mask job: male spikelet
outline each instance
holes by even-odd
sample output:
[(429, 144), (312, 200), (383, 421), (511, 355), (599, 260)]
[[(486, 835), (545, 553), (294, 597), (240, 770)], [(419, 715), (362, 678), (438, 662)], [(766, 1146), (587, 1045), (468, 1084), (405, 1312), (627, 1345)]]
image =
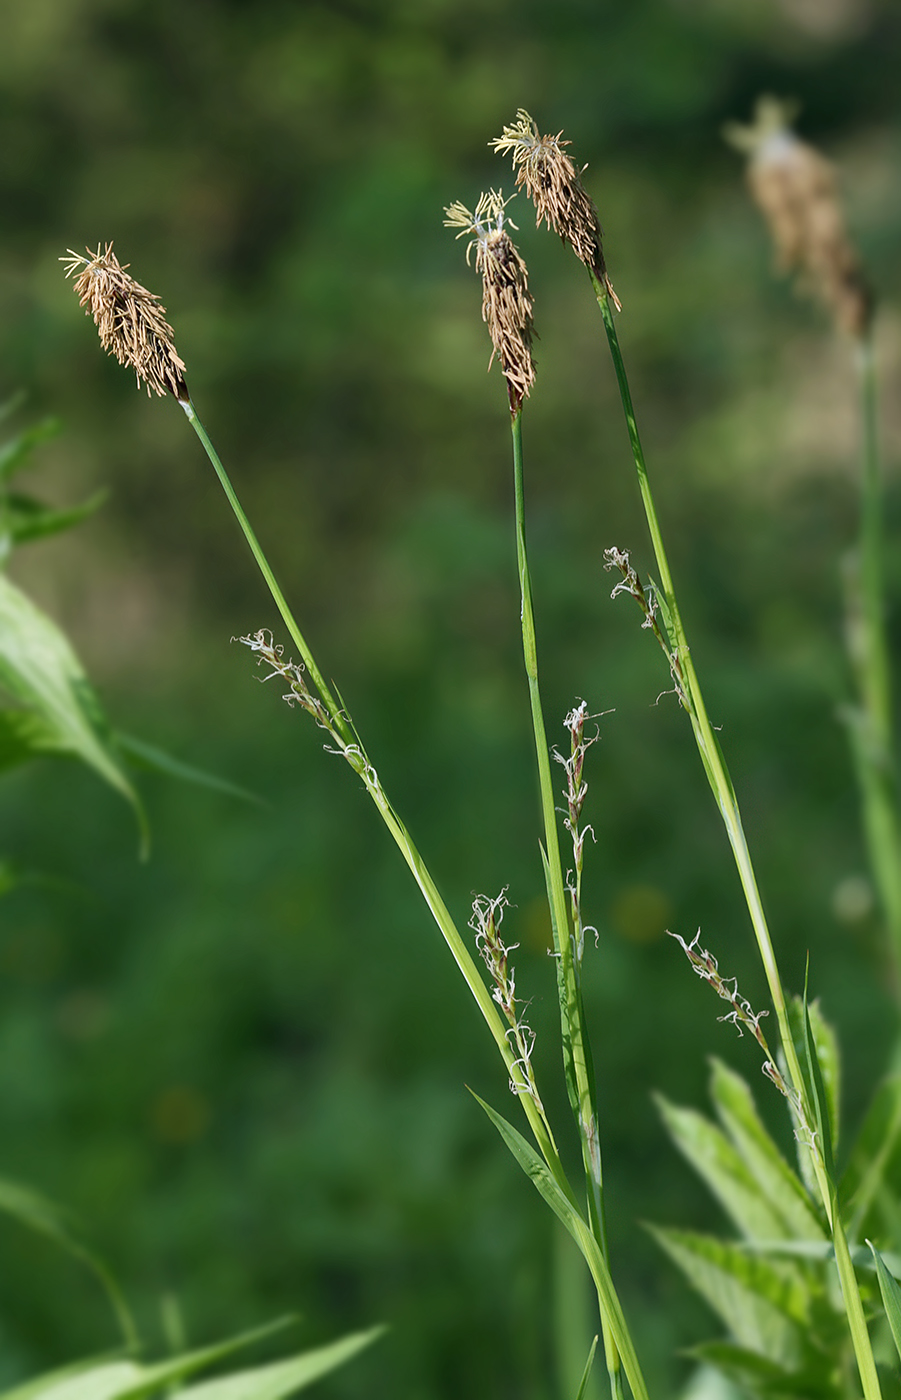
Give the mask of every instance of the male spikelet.
[(528, 269), (505, 229), (517, 227), (504, 215), (506, 202), (499, 190), (481, 194), (474, 213), (457, 201), (446, 208), (444, 226), (460, 229), (456, 237), (471, 236), (467, 249), (467, 262), (474, 246), (476, 250), (476, 270), (481, 273), (483, 281), (482, 316), (488, 328), (493, 347), (491, 362), (497, 356), (507, 382), (511, 413), (516, 415), (536, 378), (531, 351), (533, 330), (532, 313), (533, 300), (528, 288)]
[(68, 249), (68, 256), (59, 260), (66, 264), (66, 277), (78, 272), (74, 285), (80, 303), (93, 318), (103, 347), (122, 364), (128, 365), (135, 371), (139, 386), (143, 380), (150, 396), (151, 390), (162, 397), (169, 392), (182, 404), (190, 402), (184, 374), (185, 365), (176, 352), (172, 328), (165, 319), (165, 308), (158, 298), (131, 277), (115, 256), (111, 242), (84, 257)]
[(526, 191), (536, 210), (536, 223), (539, 227), (543, 221), (571, 246), (576, 255), (601, 283), (617, 310), (622, 309), (607, 273), (602, 246), (602, 232), (596, 207), (582, 185), (581, 174), (586, 167), (578, 169), (564, 148), (572, 143), (561, 139), (563, 134), (540, 136), (537, 125), (528, 112), (520, 108), (512, 125), (504, 127), (502, 135), (489, 143), (498, 154), (511, 154), (518, 186)]
[(819, 298), (829, 309), (837, 325), (858, 339), (867, 333), (872, 315), (872, 297), (864, 279), (858, 254), (848, 238), (833, 167), (824, 157), (794, 134), (790, 125), (795, 113), (793, 106), (766, 95), (757, 100), (752, 125), (728, 124), (724, 129), (725, 140), (749, 156), (747, 176), (752, 195), (767, 220), (782, 270), (797, 272), (801, 289)]

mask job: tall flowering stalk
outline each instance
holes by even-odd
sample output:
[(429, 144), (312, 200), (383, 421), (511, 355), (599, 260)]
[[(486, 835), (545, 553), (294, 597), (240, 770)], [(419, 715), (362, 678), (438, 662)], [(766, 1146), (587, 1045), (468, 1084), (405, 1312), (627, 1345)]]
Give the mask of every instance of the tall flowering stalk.
[[(522, 405), (534, 382), (531, 303), (526, 267), (508, 234), (507, 202), (498, 190), (481, 195), (474, 212), (457, 202), (446, 208), (445, 226), (458, 229), (457, 238), (468, 237), (467, 260), (476, 249), (475, 265), (483, 280), (483, 316), (507, 385), (511, 413), (516, 547), (521, 596), (521, 620), (524, 660), (529, 689), (545, 839), (542, 853), (556, 958), (565, 1078), (581, 1146), (587, 1189), (588, 1228), (609, 1280), (609, 1263), (604, 1216), (603, 1183), (595, 1079), (585, 1021), (578, 966), (581, 949), (580, 933), (571, 926), (561, 861), (550, 756), (539, 686), (537, 648), (531, 581), (526, 544), (522, 431)], [(643, 1384), (627, 1333), (623, 1338), (618, 1320), (603, 1289), (598, 1288), (609, 1379), (614, 1400), (622, 1394), (622, 1370), (624, 1365), (633, 1389)]]
[[(689, 715), (698, 751), (726, 828), (776, 1014), (789, 1087), (799, 1100), (805, 1122), (818, 1120), (808, 1081), (802, 1070), (789, 1018), (787, 1003), (733, 784), (706, 708), (681, 615), (651, 485), (613, 314), (620, 308), (612, 291), (601, 247), (599, 221), (581, 185), (580, 175), (558, 136), (541, 136), (531, 116), (520, 108), (516, 122), (491, 143), (498, 152), (511, 155), (518, 182), (532, 196), (539, 224), (543, 218), (570, 246), (587, 268), (602, 316), (621, 399), (641, 495), (659, 575), (654, 600), (681, 703)], [(814, 1138), (809, 1144), (811, 1165), (832, 1235), (841, 1288), (866, 1400), (877, 1400), (880, 1390), (863, 1307), (838, 1206), (835, 1186), (827, 1167), (822, 1142)]]
[[(75, 285), (81, 303), (96, 322), (103, 346), (159, 396), (171, 394), (185, 411), (214, 468), (301, 660), (285, 659), (283, 650), (266, 628), (240, 640), (253, 651), (269, 678), (282, 682), (285, 700), (310, 714), (362, 782), (409, 869), (493, 1037), (532, 1134), (535, 1148), (487, 1104), (483, 1105), (509, 1147), (581, 1248), (595, 1283), (612, 1354), (621, 1360), (635, 1400), (647, 1400), (647, 1392), (635, 1350), (596, 1230), (580, 1214), (539, 1095), (531, 1062), (533, 1038), (518, 1006), (505, 948), (498, 937), (500, 907), (496, 901), (477, 900), (474, 909), (478, 946), (487, 963), (494, 987), (489, 990), (405, 824), (397, 813), (349, 715), (332, 694), (296, 622), (188, 393), (184, 364), (175, 350), (173, 333), (160, 300), (133, 279), (108, 244), (85, 256), (69, 252), (66, 275), (78, 274)], [(483, 278), (483, 311), (495, 351), (506, 379), (518, 451), (518, 539), (523, 587), (528, 588), (522, 519), (520, 411), (535, 377), (531, 357), (531, 304), (525, 268), (505, 230), (501, 195), (485, 196), (474, 216), (453, 205), (448, 221), (471, 232)], [(555, 831), (553, 848), (555, 927), (565, 928), (565, 906)], [(553, 818), (553, 794), (542, 780), (545, 809)], [(534, 658), (534, 631), (529, 603), (527, 628)], [(623, 1393), (618, 1369), (615, 1395)], [(550, 773), (545, 743), (544, 768)]]
[(846, 644), (857, 698), (844, 710), (861, 793), (864, 828), (872, 871), (887, 925), (894, 964), (895, 993), (901, 998), (901, 838), (889, 655), (885, 614), (883, 496), (879, 445), (876, 370), (873, 334), (874, 302), (858, 253), (848, 234), (834, 166), (792, 130), (793, 106), (766, 95), (758, 100), (750, 125), (731, 123), (723, 131), (727, 140), (747, 157), (748, 186), (770, 229), (779, 270), (795, 275), (799, 289), (825, 306), (837, 330), (850, 341), (856, 373), (860, 408), (861, 496), (858, 545), (845, 566)]

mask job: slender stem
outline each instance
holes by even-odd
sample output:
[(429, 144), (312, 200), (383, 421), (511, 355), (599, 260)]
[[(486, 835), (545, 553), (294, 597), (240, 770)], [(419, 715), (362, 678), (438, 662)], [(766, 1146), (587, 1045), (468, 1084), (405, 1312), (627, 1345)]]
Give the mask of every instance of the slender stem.
[[(545, 838), (545, 870), (556, 953), (564, 1059), (568, 1088), (581, 1144), (587, 1187), (589, 1222), (608, 1268), (609, 1262), (604, 1208), (602, 1169), (595, 1085), (576, 958), (574, 954), (561, 861), (550, 757), (539, 687), (536, 638), (525, 533), (522, 433), (522, 407), (512, 417), (512, 430), (517, 561), (521, 591), (521, 616), (524, 660), (529, 689)], [(615, 1400), (622, 1394), (621, 1364), (606, 1318), (602, 1316), (608, 1371)]]
[[(686, 708), (690, 716), (699, 752), (725, 825), (745, 897), (778, 1022), (781, 1044), (792, 1084), (807, 1124), (815, 1121), (790, 1026), (782, 984), (734, 789), (717, 738), (710, 724), (678, 606), (671, 573), (652, 494), (625, 367), (606, 288), (592, 272), (592, 281), (603, 319), (620, 392), (642, 498), (670, 624)], [(866, 1400), (879, 1400), (881, 1393), (859, 1291), (839, 1212), (836, 1207), (834, 1187), (827, 1174), (819, 1144), (814, 1140), (810, 1145), (811, 1161), (832, 1234), (840, 1285)]]
[(271, 568), (236, 494), (219, 456), (191, 402), (178, 399), (180, 404), (199, 439), (214, 469), (271, 595), (290, 635), (302, 656), (304, 664), (335, 724), (345, 739), (351, 741), (351, 731), (342, 709), (337, 703), (323, 677), (304, 638), (297, 625)]
[(893, 962), (896, 995), (901, 995), (901, 836), (892, 724), (891, 681), (885, 619), (883, 551), (883, 505), (878, 434), (878, 411), (874, 348), (870, 331), (858, 341), (856, 357), (860, 402), (862, 463), (860, 541), (858, 555), (846, 571), (847, 643), (858, 694), (858, 707), (848, 714), (849, 730), (861, 791), (864, 827), (872, 872), (886, 919)]

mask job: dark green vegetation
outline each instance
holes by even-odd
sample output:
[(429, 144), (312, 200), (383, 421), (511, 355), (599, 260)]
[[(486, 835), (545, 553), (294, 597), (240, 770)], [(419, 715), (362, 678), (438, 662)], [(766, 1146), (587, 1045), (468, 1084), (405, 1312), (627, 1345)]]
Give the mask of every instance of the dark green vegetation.
[[(888, 467), (898, 460), (899, 29), (888, 4), (832, 3), (833, 31), (810, 32), (796, 3), (468, 4), (132, 4), (111, 0), (0, 3), (0, 399), (24, 386), (34, 415), (56, 411), (66, 424), (34, 477), (58, 505), (109, 486), (111, 503), (77, 533), (18, 555), (14, 575), (70, 630), (118, 725), (262, 794), (265, 809), (147, 779), (154, 856), (140, 867), (128, 810), (85, 772), (49, 761), (4, 779), (0, 792), (0, 853), (34, 876), (0, 905), (0, 1169), (72, 1205), (120, 1277), (146, 1331), (161, 1336), (160, 1298), (175, 1293), (194, 1345), (298, 1308), (316, 1340), (386, 1319), (391, 1338), (329, 1384), (333, 1394), (547, 1396), (554, 1371), (552, 1236), (544, 1213), (463, 1086), (514, 1115), (492, 1048), (409, 881), (351, 774), (324, 753), (314, 727), (256, 684), (249, 657), (227, 639), (275, 620), (233, 522), (177, 406), (144, 398), (100, 351), (55, 262), (66, 248), (105, 240), (167, 304), (192, 390), (325, 671), (337, 679), (391, 792), (463, 923), (471, 894), (509, 884), (518, 978), (546, 1057), (554, 1011), (537, 849), (538, 815), (518, 631), (505, 396), (478, 317), (478, 286), (440, 222), (442, 205), (511, 178), (485, 145), (524, 103), (546, 130), (566, 129), (601, 212), (624, 345), (687, 620), (740, 795), (786, 980), (800, 990), (808, 948), (812, 983), (844, 1044), (849, 1127), (888, 1057), (897, 1025), (875, 916), (838, 919), (864, 867), (851, 770), (835, 707), (844, 695), (838, 566), (855, 533), (853, 386), (826, 318), (770, 278), (770, 247), (718, 129), (767, 89), (803, 99), (802, 131), (841, 161), (853, 227), (882, 298)], [(628, 547), (644, 573), (649, 559), (611, 373), (583, 269), (513, 205), (536, 299), (538, 383), (525, 417), (532, 562), (548, 724), (581, 696), (608, 715), (587, 766), (597, 847), (586, 854), (585, 910), (602, 935), (587, 963), (601, 1094), (614, 1268), (657, 1389), (677, 1379), (674, 1350), (716, 1329), (636, 1221), (722, 1230), (722, 1221), (664, 1134), (649, 1093), (701, 1105), (712, 1052), (756, 1082), (757, 1051), (715, 1020), (719, 1007), (661, 929), (702, 936), (756, 1006), (766, 994), (731, 861), (689, 736), (652, 643), (600, 567), (605, 545)], [(115, 1343), (100, 1291), (25, 1232), (0, 1220), (2, 1380)], [(760, 1079), (758, 1099), (786, 1148), (782, 1111)], [(901, 501), (890, 487), (889, 524), (901, 532)]]

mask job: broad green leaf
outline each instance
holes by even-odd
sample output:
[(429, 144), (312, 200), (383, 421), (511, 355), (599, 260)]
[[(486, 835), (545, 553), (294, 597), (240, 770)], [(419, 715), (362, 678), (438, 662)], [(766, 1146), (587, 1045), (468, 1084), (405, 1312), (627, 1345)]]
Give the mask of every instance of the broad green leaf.
[(285, 1360), (218, 1378), (175, 1391), (170, 1400), (280, 1400), (345, 1364), (384, 1333), (384, 1327), (375, 1327), (368, 1331), (352, 1334), (338, 1341)]
[(823, 1241), (825, 1236), (805, 1187), (787, 1163), (758, 1115), (751, 1090), (746, 1081), (720, 1061), (714, 1059), (711, 1083), (711, 1095), (721, 1122), (770, 1207), (781, 1219), (783, 1227), (779, 1234), (791, 1239)]
[(124, 772), (112, 746), (107, 725), (94, 692), (70, 644), (57, 626), (4, 576), (0, 574), (0, 683), (15, 701), (33, 711), (56, 738), (56, 749), (81, 759), (130, 802), (138, 821), (144, 849), (147, 838), (146, 822), (140, 800)]
[(58, 736), (39, 715), (32, 711), (16, 709), (0, 709), (0, 771), (12, 768), (35, 757), (61, 751)]
[(252, 792), (216, 775), (182, 762), (161, 749), (144, 741), (117, 731), (113, 736), (116, 749), (127, 758), (137, 769), (153, 772), (262, 806), (262, 799)]
[(679, 1149), (703, 1179), (744, 1236), (749, 1239), (770, 1240), (784, 1238), (786, 1231), (783, 1219), (770, 1203), (742, 1156), (719, 1128), (698, 1112), (673, 1105), (660, 1095), (654, 1097), (667, 1129)]
[(886, 1267), (878, 1251), (869, 1240), (866, 1242), (871, 1250), (875, 1261), (878, 1282), (886, 1315), (895, 1345), (901, 1359), (901, 1289), (893, 1276)]
[(596, 1334), (591, 1344), (588, 1356), (576, 1396), (576, 1400), (583, 1400), (591, 1372), (599, 1339)]
[(598, 1244), (570, 1197), (563, 1190), (545, 1163), (517, 1130), (476, 1094), (470, 1091), (497, 1129), (508, 1148), (523, 1170), (575, 1240), (587, 1262), (598, 1293), (599, 1305), (610, 1335), (619, 1353), (635, 1400), (647, 1400), (647, 1392), (631, 1336), (605, 1260)]
[(848, 1231), (850, 1239), (858, 1238), (869, 1211), (885, 1179), (886, 1171), (895, 1153), (901, 1134), (901, 1074), (891, 1074), (879, 1087), (866, 1115), (840, 1183), (840, 1195), (844, 1212), (850, 1221)]
[(648, 1226), (652, 1235), (721, 1319), (740, 1345), (793, 1369), (800, 1363), (803, 1351), (803, 1335), (809, 1324), (808, 1294), (801, 1276), (793, 1265), (776, 1263), (748, 1254), (740, 1246), (709, 1236), (652, 1226)]
[(63, 1208), (31, 1189), (8, 1179), (0, 1179), (0, 1210), (14, 1218), (21, 1224), (50, 1239), (59, 1247), (86, 1267), (94, 1274), (106, 1294), (121, 1330), (126, 1345), (134, 1345), (138, 1337), (134, 1324), (120, 1289), (105, 1263), (77, 1238), (69, 1214)]

